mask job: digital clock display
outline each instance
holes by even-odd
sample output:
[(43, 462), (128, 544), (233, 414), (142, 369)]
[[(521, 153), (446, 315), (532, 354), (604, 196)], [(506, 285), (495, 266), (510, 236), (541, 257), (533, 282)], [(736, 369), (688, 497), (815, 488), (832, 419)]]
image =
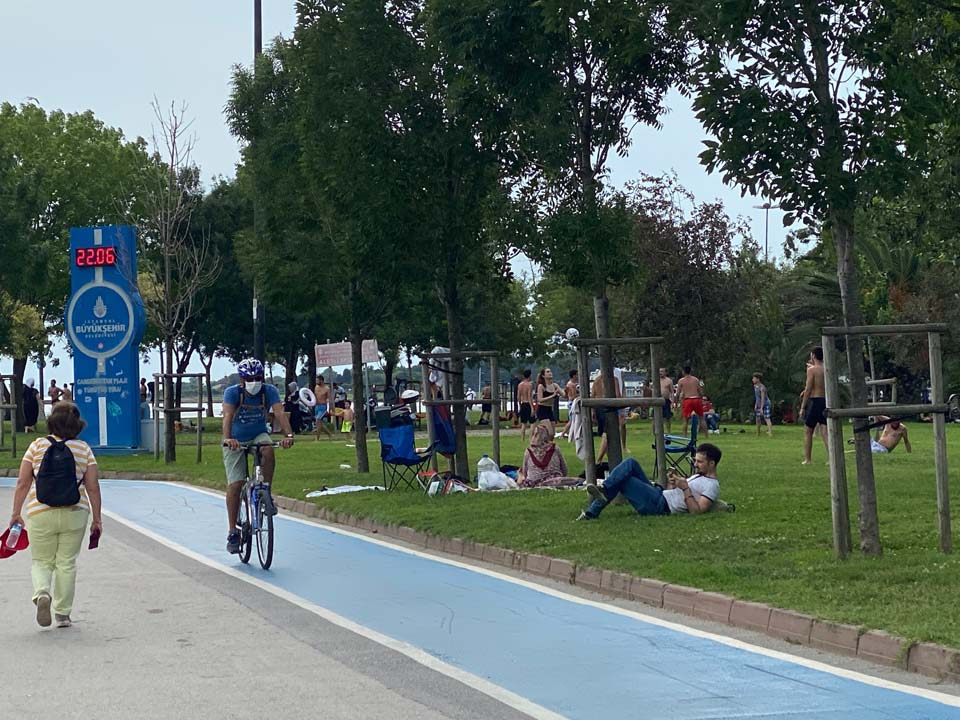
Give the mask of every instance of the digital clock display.
[(116, 248), (112, 246), (97, 246), (85, 248), (77, 248), (75, 252), (75, 266), (84, 268), (93, 267), (114, 266), (116, 263)]

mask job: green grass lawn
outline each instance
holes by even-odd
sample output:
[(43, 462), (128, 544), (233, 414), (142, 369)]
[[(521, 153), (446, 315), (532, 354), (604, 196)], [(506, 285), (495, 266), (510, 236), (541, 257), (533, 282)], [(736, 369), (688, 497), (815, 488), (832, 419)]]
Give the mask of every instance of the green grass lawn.
[[(882, 629), (913, 639), (934, 641), (960, 647), (960, 615), (954, 611), (954, 599), (960, 595), (960, 560), (938, 553), (931, 425), (910, 424), (914, 453), (908, 456), (901, 447), (890, 456), (875, 456), (884, 557), (870, 560), (856, 553), (846, 561), (837, 561), (832, 551), (829, 480), (823, 443), (814, 446), (814, 465), (802, 467), (802, 429), (776, 426), (774, 438), (756, 437), (752, 427), (727, 426), (728, 432), (710, 437), (725, 453), (719, 468), (722, 498), (737, 505), (737, 513), (641, 518), (628, 506), (610, 506), (598, 522), (572, 522), (587, 500), (582, 491), (538, 491), (464, 494), (435, 498), (411, 491), (341, 495), (319, 500), (333, 509), (441, 534), (570, 559), (577, 562), (692, 586), (806, 612), (825, 619)], [(293, 449), (281, 452), (275, 492), (298, 499), (324, 485), (380, 483), (381, 473), (377, 441), (369, 442), (372, 473), (364, 477), (338, 467), (342, 464), (357, 465), (346, 435), (329, 442), (302, 435)], [(203, 463), (196, 464), (192, 434), (181, 434), (177, 463), (171, 468), (149, 456), (100, 457), (103, 470), (175, 473), (201, 486), (223, 487), (217, 431), (206, 432)], [(646, 467), (653, 466), (649, 423), (631, 422), (628, 440), (634, 456)], [(522, 448), (518, 432), (510, 430), (502, 437), (502, 462), (520, 464)], [(474, 429), (468, 438), (471, 462), (492, 448), (489, 431)], [(574, 473), (583, 469), (570, 444), (559, 444)], [(854, 540), (857, 544), (856, 485), (849, 467)], [(949, 447), (960, 443), (960, 429), (949, 427)], [(0, 465), (14, 466), (19, 462), (8, 454), (0, 456)], [(951, 490), (953, 507), (960, 507), (956, 480)]]

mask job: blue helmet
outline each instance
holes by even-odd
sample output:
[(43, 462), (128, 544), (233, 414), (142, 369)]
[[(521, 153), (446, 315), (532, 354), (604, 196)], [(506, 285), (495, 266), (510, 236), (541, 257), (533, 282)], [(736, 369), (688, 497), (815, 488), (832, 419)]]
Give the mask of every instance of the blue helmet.
[(241, 361), (238, 365), (237, 370), (240, 377), (244, 380), (250, 380), (263, 379), (264, 375), (264, 367), (261, 361), (255, 358), (248, 358)]

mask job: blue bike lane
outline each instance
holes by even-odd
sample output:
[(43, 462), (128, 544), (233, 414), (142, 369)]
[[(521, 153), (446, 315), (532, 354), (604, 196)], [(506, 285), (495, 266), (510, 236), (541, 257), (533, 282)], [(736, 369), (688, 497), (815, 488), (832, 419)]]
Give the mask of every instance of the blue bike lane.
[(502, 576), (282, 515), (277, 516), (274, 567), (266, 572), (257, 565), (255, 549), (249, 567), (226, 553), (223, 497), (181, 485), (153, 482), (104, 480), (104, 508), (117, 519), (234, 573), (242, 573), (380, 634), (419, 649), (440, 662), (480, 678), (557, 715), (575, 720), (614, 717), (690, 720), (749, 718), (833, 719), (960, 720), (960, 698), (904, 687), (842, 671), (829, 672), (814, 663), (758, 648)]

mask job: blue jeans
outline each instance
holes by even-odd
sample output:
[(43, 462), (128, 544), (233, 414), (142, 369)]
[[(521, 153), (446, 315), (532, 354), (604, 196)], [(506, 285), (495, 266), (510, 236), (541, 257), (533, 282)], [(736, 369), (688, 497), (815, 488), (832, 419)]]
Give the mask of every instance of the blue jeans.
[(709, 431), (717, 431), (719, 428), (719, 416), (715, 413), (708, 413), (705, 417), (706, 424)]
[(588, 517), (597, 518), (608, 503), (621, 492), (639, 515), (666, 515), (671, 512), (660, 488), (652, 484), (637, 461), (632, 458), (627, 458), (614, 468), (605, 479), (601, 488), (607, 501), (593, 500), (585, 512)]

